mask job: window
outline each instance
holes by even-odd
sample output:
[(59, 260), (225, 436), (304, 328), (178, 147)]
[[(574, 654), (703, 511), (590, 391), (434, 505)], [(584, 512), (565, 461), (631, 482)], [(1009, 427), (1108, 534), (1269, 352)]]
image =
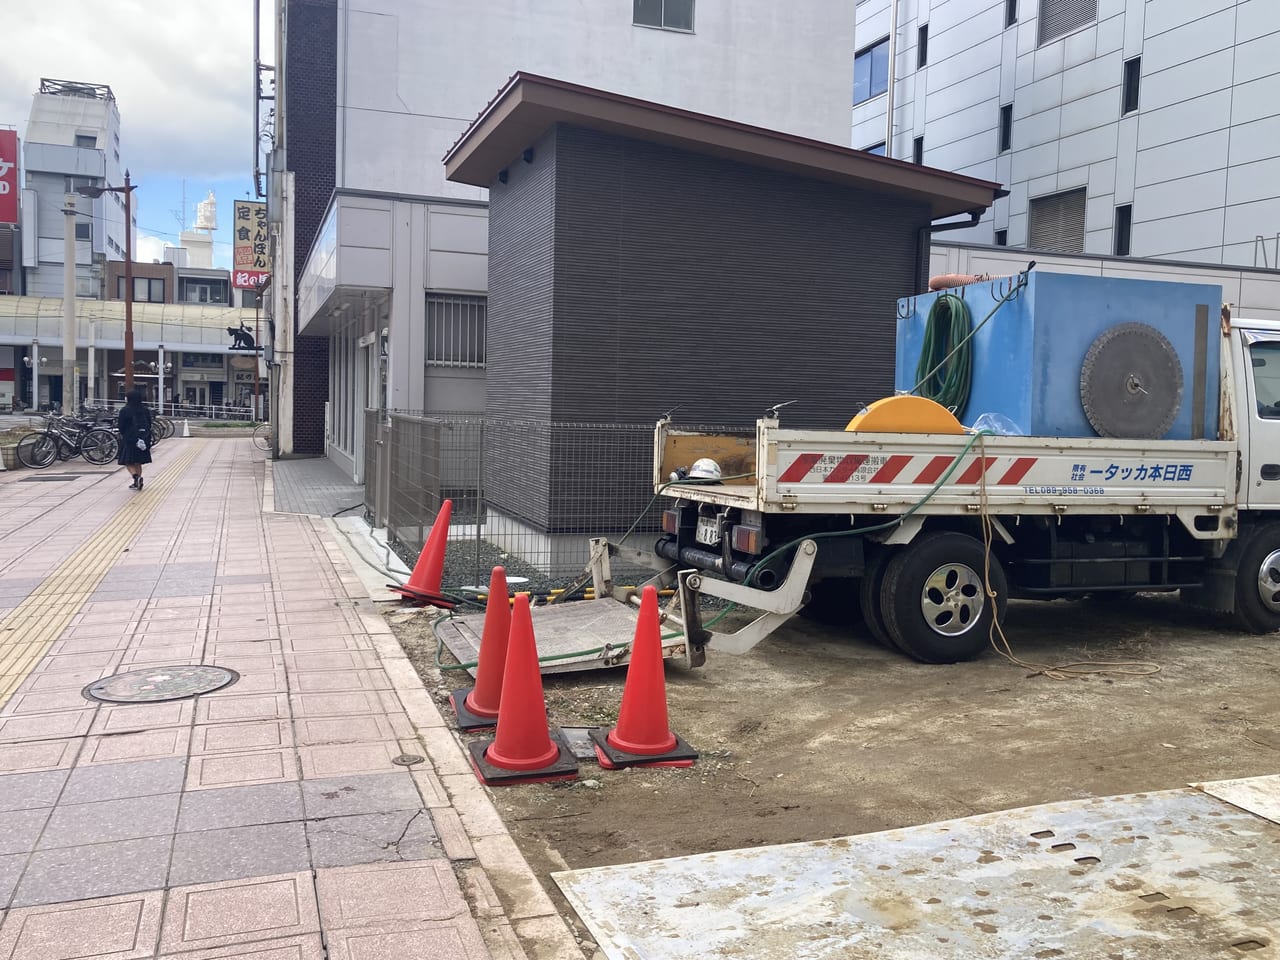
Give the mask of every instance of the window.
[(871, 145), (864, 148), (863, 152), (880, 156), (885, 156), (886, 152), (886, 142), (881, 142), (876, 144)]
[(918, 30), (917, 51), (917, 68), (923, 67), (927, 65), (928, 44), (928, 23), (920, 26)]
[(1141, 66), (1141, 57), (1136, 57), (1124, 62), (1123, 87), (1123, 94), (1122, 115), (1137, 111), (1139, 107), (1139, 101)]
[(1132, 221), (1132, 204), (1116, 206), (1113, 251), (1116, 256), (1130, 256), (1130, 248)]
[(913, 139), (913, 145), (912, 162), (918, 165), (923, 165), (924, 149), (924, 138), (921, 136)]
[(694, 28), (694, 0), (633, 0), (633, 24), (679, 31), (692, 32)]
[(1061, 37), (1095, 20), (1097, 16), (1097, 0), (1040, 0), (1039, 23), (1039, 45), (1043, 45)]
[(1008, 240), (1008, 233), (1007, 229), (995, 230), (995, 245), (1000, 246), (1007, 246)]
[(426, 305), (427, 332), (426, 341), (426, 364), (432, 366), (482, 368), (485, 364), (486, 350), (486, 315), (487, 297), (447, 295), (428, 293)]
[(855, 105), (876, 97), (886, 92), (888, 80), (888, 66), (889, 42), (886, 38), (856, 54), (854, 62), (854, 78), (853, 101)]
[(97, 145), (97, 138), (93, 135), (76, 134), (74, 141), (75, 147), (80, 148), (96, 149)]
[(83, 298), (96, 298), (99, 294), (93, 277), (76, 277), (76, 296)]
[(199, 279), (178, 277), (178, 302), (193, 303), (212, 303), (219, 304), (228, 302), (228, 285), (226, 281), (211, 279)]
[(96, 178), (92, 177), (78, 176), (67, 176), (65, 179), (65, 193), (76, 193), (80, 188), (96, 187)]
[[(133, 283), (134, 291), (133, 302), (146, 302), (161, 303), (165, 302), (164, 278), (133, 277)], [(124, 299), (125, 278), (122, 276), (117, 278), (116, 299)]]
[(87, 222), (75, 222), (75, 239), (88, 241), (92, 239), (92, 224)]
[(1008, 152), (1011, 148), (1012, 137), (1013, 107), (1012, 103), (1000, 106), (999, 139), (999, 153)]
[(1252, 344), (1249, 349), (1259, 418), (1267, 419), (1280, 419), (1280, 342), (1272, 341), (1260, 341)]
[(1008, 27), (1015, 25), (1018, 21), (1018, 0), (1005, 0), (1005, 26)]
[(1086, 196), (1086, 188), (1032, 199), (1029, 206), (1029, 238), (1031, 249), (1069, 253), (1081, 253), (1084, 247)]

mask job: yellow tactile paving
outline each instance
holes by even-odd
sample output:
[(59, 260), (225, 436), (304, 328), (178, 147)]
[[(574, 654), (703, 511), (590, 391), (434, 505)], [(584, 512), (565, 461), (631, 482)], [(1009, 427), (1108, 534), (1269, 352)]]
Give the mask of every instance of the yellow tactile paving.
[(144, 494), (133, 498), (51, 573), (36, 590), (0, 621), (0, 708), (6, 704), (13, 693), (70, 623), (81, 607), (96, 590), (122, 551), (139, 533), (164, 500), (164, 496), (198, 454), (205, 442), (196, 441), (154, 478), (148, 478)]

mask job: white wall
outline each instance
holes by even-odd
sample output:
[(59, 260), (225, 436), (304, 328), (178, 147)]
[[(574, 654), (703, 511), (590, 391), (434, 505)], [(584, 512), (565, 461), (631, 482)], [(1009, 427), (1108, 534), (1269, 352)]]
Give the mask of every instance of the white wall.
[(441, 158), (513, 73), (521, 70), (841, 144), (848, 140), (847, 108), (853, 57), (853, 0), (793, 0), (785, 4), (760, 0), (696, 0), (694, 34), (632, 26), (632, 0), (366, 0), (339, 0), (337, 186), (431, 196), (481, 198), (485, 191), (444, 181)]
[[(1026, 243), (1028, 199), (1082, 186), (1088, 189), (1085, 252), (1112, 253), (1115, 206), (1133, 203), (1132, 256), (1253, 265), (1256, 235), (1268, 237), (1267, 262), (1277, 265), (1280, 224), (1280, 60), (1274, 52), (1280, 39), (1280, 3), (1270, 0), (1099, 0), (1096, 22), (1037, 48), (1037, 1), (1020, 0), (1018, 24), (1004, 28), (1004, 0), (901, 0), (894, 155), (910, 158), (912, 137), (924, 134), (926, 164), (1003, 182), (1012, 194), (997, 203), (975, 230), (955, 233), (957, 239), (991, 242), (997, 229), (1007, 229), (1010, 245)], [(883, 140), (885, 99), (884, 95), (852, 108), (852, 144), (858, 148)], [(857, 7), (859, 49), (888, 34), (890, 0), (868, 0)], [(1123, 61), (1142, 56), (1139, 111), (1120, 116)], [(1014, 103), (1012, 151), (998, 154), (997, 130), (1000, 104)], [(929, 55), (926, 67), (916, 70), (916, 37), (921, 23), (929, 24)]]

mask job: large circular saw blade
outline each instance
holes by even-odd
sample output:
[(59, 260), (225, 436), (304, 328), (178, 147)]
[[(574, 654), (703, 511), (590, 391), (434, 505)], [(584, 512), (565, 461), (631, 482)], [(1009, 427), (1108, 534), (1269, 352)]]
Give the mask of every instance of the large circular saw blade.
[(1159, 439), (1167, 434), (1176, 418), (1182, 402), (1183, 382), (1182, 366), (1174, 346), (1159, 330), (1147, 324), (1132, 322), (1110, 328), (1096, 338), (1086, 354), (1081, 371), (1080, 392), (1082, 406), (1090, 424), (1103, 437), (1143, 439)]

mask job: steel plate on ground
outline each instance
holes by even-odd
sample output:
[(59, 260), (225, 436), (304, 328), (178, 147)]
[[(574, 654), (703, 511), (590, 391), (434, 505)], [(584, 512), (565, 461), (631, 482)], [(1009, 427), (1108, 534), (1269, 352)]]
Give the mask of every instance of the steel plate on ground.
[(1280, 826), (1194, 789), (1064, 802), (872, 834), (565, 872), (552, 875), (610, 960), (660, 957), (670, 960), (805, 958), (815, 960), (875, 958), (1022, 960), (1029, 958), (1122, 958), (1126, 960), (1199, 960), (1206, 957), (1271, 956), (1280, 940), (1275, 894), (1280, 882)]
[(1280, 825), (1280, 775), (1269, 776), (1194, 784), (1194, 786), (1212, 796)]
[[(539, 657), (563, 656), (563, 659), (542, 661), (542, 674), (598, 669), (626, 662), (625, 650), (619, 661), (617, 651), (633, 642), (637, 616), (636, 609), (609, 599), (564, 602), (536, 607), (531, 611)], [(483, 628), (484, 613), (446, 619), (436, 626), (437, 635), (460, 662), (471, 663), (477, 661)], [(683, 655), (683, 641), (675, 641), (676, 646), (664, 645), (664, 655), (669, 658)]]

